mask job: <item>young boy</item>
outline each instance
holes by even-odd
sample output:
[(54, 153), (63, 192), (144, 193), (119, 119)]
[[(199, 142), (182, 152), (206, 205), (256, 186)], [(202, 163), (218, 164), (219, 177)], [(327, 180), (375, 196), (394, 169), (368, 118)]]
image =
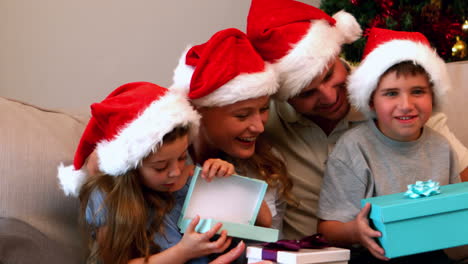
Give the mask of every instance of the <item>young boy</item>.
[[(434, 111), (439, 107), (443, 96), (449, 88), (448, 76), (444, 62), (431, 48), (427, 39), (421, 33), (403, 32), (374, 28), (370, 32), (364, 52), (364, 59), (361, 64), (349, 78), (349, 96), (352, 103), (360, 110), (369, 117), (369, 121), (354, 128), (341, 137), (328, 160), (320, 196), (318, 215), (320, 219), (317, 232), (323, 233), (330, 242), (345, 246), (359, 244), (368, 249), (359, 254), (359, 246), (355, 249), (350, 263), (379, 263), (378, 259), (388, 261), (382, 248), (373, 239), (380, 236), (380, 232), (372, 229), (367, 218), (370, 208), (369, 203), (361, 210), (360, 199), (406, 191), (408, 184), (431, 179), (443, 185), (460, 182), (455, 155), (445, 138), (424, 125)], [(443, 263), (448, 260), (441, 250), (392, 260), (391, 263)]]

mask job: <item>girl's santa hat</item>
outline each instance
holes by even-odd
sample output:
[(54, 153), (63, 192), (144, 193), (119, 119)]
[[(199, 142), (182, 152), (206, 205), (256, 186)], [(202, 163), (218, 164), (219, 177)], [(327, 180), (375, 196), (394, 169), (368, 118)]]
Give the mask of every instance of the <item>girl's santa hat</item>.
[(181, 57), (178, 65), (174, 71), (173, 84), (170, 89), (179, 89), (187, 93), (193, 104), (200, 106), (220, 106), (227, 105), (244, 100), (274, 94), (278, 88), (277, 78), (272, 66), (264, 62), (260, 55), (256, 52), (245, 34), (239, 30), (234, 28), (230, 28), (218, 32), (211, 37), (206, 43), (199, 45), (187, 48)]
[(247, 35), (256, 49), (265, 60), (273, 64), (279, 76), (280, 87), (277, 95), (279, 99), (285, 100), (295, 96), (304, 88), (308, 86), (313, 79), (324, 71), (331, 60), (338, 56), (344, 43), (352, 43), (361, 36), (361, 29), (355, 18), (348, 13), (341, 11), (331, 17), (318, 8), (294, 0), (252, 0), (251, 6), (247, 19)]
[(141, 160), (159, 148), (165, 135), (178, 126), (188, 126), (190, 133), (197, 133), (199, 124), (199, 115), (191, 106), (185, 97), (167, 89), (148, 82), (136, 82), (123, 85), (116, 89), (101, 102), (92, 104), (91, 109), (92, 116), (81, 138), (75, 154), (73, 165), (65, 167), (62, 163), (58, 168), (58, 176), (61, 187), (65, 194), (77, 196), (87, 174), (82, 168), (88, 156), (95, 150), (97, 154), (99, 170), (104, 173), (113, 176), (119, 176), (138, 166)]
[(442, 101), (443, 97), (450, 88), (450, 80), (445, 63), (431, 46), (428, 40), (423, 34), (416, 32), (407, 32), (376, 28), (372, 28), (369, 32), (368, 39), (364, 50), (363, 59), (360, 65), (350, 76), (348, 80), (348, 90), (351, 103), (364, 114), (369, 117), (373, 117), (374, 113), (370, 108), (369, 103), (373, 92), (377, 87), (379, 81), (382, 75), (388, 69), (394, 65), (404, 61), (412, 61), (425, 69), (429, 76), (429, 81), (433, 83), (433, 98), (435, 107), (433, 111), (438, 111)]

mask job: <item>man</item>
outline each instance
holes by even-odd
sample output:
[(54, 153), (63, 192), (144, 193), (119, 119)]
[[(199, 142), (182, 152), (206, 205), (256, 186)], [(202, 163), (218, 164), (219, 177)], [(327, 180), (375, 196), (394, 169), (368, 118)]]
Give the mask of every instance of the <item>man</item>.
[[(247, 22), (247, 35), (263, 58), (274, 65), (280, 77), (280, 88), (277, 99), (270, 107), (270, 117), (265, 129), (270, 141), (285, 157), (289, 173), (294, 185), (292, 193), (300, 203), (298, 207), (288, 206), (285, 216), (283, 233), (286, 239), (298, 239), (316, 232), (317, 219), (316, 215), (321, 183), (327, 158), (337, 140), (345, 131), (366, 120), (364, 116), (350, 106), (347, 96), (346, 79), (350, 71), (346, 63), (338, 57), (343, 44), (352, 42), (359, 38), (361, 31), (359, 26), (352, 16), (342, 11), (331, 17), (315, 7), (292, 0), (252, 0)], [(437, 112), (426, 124), (444, 135), (448, 139), (458, 156), (462, 180), (468, 180), (468, 151), (447, 128), (445, 115)]]

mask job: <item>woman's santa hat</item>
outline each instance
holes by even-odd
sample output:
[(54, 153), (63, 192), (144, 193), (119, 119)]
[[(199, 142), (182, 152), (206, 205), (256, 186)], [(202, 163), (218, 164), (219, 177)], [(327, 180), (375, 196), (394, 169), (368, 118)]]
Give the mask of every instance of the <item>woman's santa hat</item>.
[(239, 30), (234, 28), (230, 28), (218, 32), (211, 37), (206, 43), (188, 48), (184, 52), (179, 61), (178, 65), (174, 71), (173, 84), (170, 89), (179, 89), (187, 93), (193, 104), (200, 106), (219, 106), (228, 105), (240, 101), (273, 94), (278, 90), (278, 85), (276, 75), (271, 65), (265, 63), (261, 57), (255, 50), (245, 34)]
[(416, 32), (407, 32), (376, 28), (372, 28), (369, 32), (368, 39), (364, 50), (363, 59), (359, 66), (350, 76), (348, 80), (348, 90), (351, 103), (364, 114), (369, 117), (373, 117), (374, 113), (370, 108), (369, 103), (373, 92), (376, 88), (382, 75), (388, 69), (394, 65), (404, 61), (411, 61), (423, 67), (430, 77), (429, 81), (433, 83), (433, 98), (435, 107), (433, 111), (438, 111), (444, 96), (450, 88), (450, 80), (445, 63), (431, 46), (428, 40), (423, 34)]
[(341, 53), (341, 46), (346, 43), (352, 43), (361, 36), (361, 29), (355, 18), (348, 13), (341, 11), (331, 17), (318, 8), (294, 0), (252, 0), (251, 6), (247, 19), (247, 35), (256, 49), (265, 60), (273, 64), (279, 76), (280, 87), (277, 95), (279, 99), (286, 100), (300, 93), (303, 88), (307, 87), (314, 78), (326, 70), (328, 63)]
[(77, 196), (87, 174), (82, 168), (87, 158), (93, 151), (97, 152), (99, 171), (112, 176), (118, 176), (136, 168), (143, 159), (151, 153), (157, 151), (161, 145), (164, 136), (178, 126), (188, 126), (190, 133), (197, 133), (199, 124), (199, 115), (191, 106), (185, 97), (167, 89), (148, 82), (136, 82), (123, 85), (116, 89), (101, 102), (92, 104), (91, 109), (92, 116), (81, 138), (75, 154), (73, 165), (65, 167), (61, 163), (58, 169), (58, 176), (61, 187), (65, 194)]

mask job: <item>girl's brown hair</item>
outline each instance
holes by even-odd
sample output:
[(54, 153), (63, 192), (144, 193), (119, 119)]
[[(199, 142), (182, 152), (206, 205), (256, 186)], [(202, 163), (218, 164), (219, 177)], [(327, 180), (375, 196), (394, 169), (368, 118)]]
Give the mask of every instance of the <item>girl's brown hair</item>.
[[(85, 224), (89, 234), (94, 233), (97, 237), (90, 237), (90, 242), (97, 245), (91, 253), (91, 258), (98, 258), (100, 263), (111, 263), (116, 264), (127, 263), (131, 258), (143, 257), (147, 260), (151, 253), (160, 251), (160, 247), (153, 240), (155, 233), (163, 232), (163, 218), (173, 207), (175, 203), (171, 193), (154, 191), (144, 186), (141, 181), (141, 177), (136, 168), (120, 176), (98, 175), (90, 176), (80, 190), (79, 198), (81, 203), (81, 218), (84, 223), (86, 210), (91, 194), (96, 190), (101, 191), (105, 197), (101, 210), (105, 207), (105, 225), (98, 234), (95, 227)], [(163, 137), (163, 143), (169, 143), (188, 134), (188, 127), (177, 127)]]

